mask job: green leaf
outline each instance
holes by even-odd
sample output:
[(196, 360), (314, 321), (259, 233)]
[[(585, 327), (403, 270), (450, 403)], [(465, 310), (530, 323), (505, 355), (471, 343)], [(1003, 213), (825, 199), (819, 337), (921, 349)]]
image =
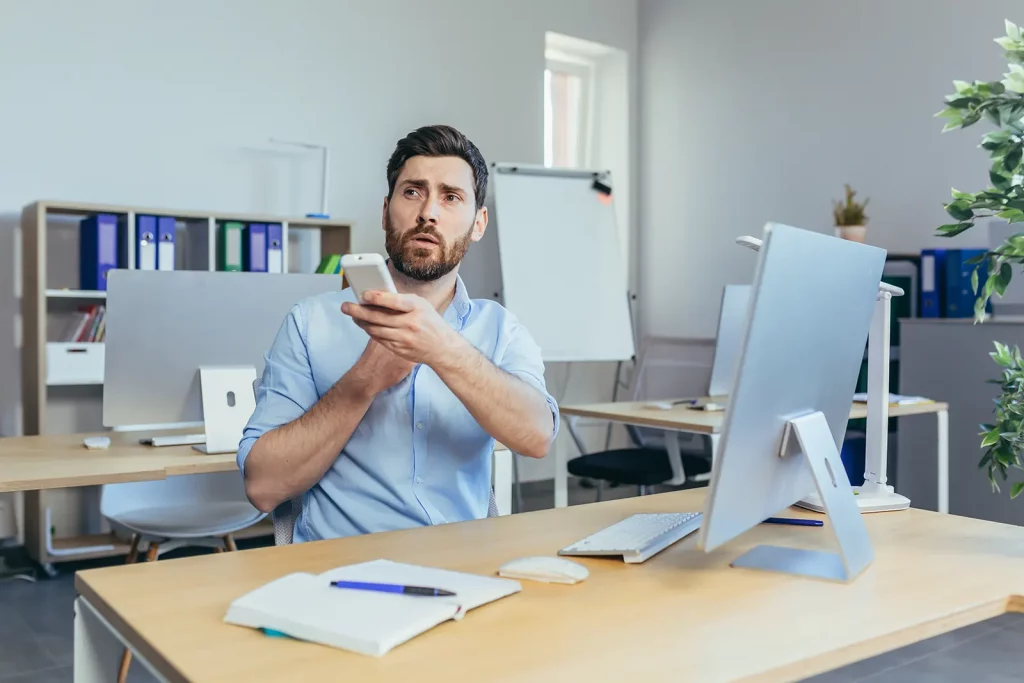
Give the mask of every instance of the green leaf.
[[(985, 109), (985, 113), (992, 122), (997, 126), (1002, 126), (1002, 118), (1000, 110), (998, 107), (990, 107)], [(1005, 86), (1000, 86), (1004, 89), (1005, 91)]]
[(978, 297), (975, 302), (974, 307), (974, 319), (976, 322), (980, 322), (984, 321), (986, 313), (986, 305), (987, 299), (982, 297)]
[(1003, 166), (1007, 172), (1014, 173), (1019, 166), (1024, 155), (1024, 150), (1020, 144), (1013, 147), (1007, 154), (1003, 162)]
[(963, 200), (968, 202), (972, 202), (976, 200), (976, 195), (959, 191), (957, 189), (953, 188), (951, 192), (952, 197), (957, 200)]
[(1004, 262), (996, 276), (995, 291), (999, 296), (1003, 296), (1008, 285), (1012, 277), (1012, 269), (1009, 263)]
[(948, 107), (954, 109), (965, 109), (976, 106), (981, 103), (981, 99), (977, 97), (958, 97), (947, 102)]
[(958, 94), (968, 93), (972, 88), (971, 84), (965, 81), (959, 80), (954, 80), (953, 84)]
[(953, 237), (962, 233), (974, 226), (973, 222), (965, 222), (963, 223), (949, 224), (943, 225), (938, 228), (938, 233), (944, 237)]
[(979, 277), (977, 267), (972, 271), (971, 280), (971, 284), (973, 293), (977, 296), (979, 285)]
[(1007, 19), (1004, 19), (1005, 29), (1007, 37), (1015, 41), (1020, 41), (1022, 36), (1019, 27), (1014, 23)]
[(1010, 496), (1012, 500), (1017, 497), (1024, 489), (1024, 482), (1015, 482), (1011, 488)]
[(1004, 94), (1005, 90), (1005, 86), (999, 81), (994, 81), (987, 84), (991, 93), (994, 95), (1000, 95)]
[(983, 263), (988, 257), (988, 253), (984, 253), (978, 256), (973, 257), (965, 262), (965, 265), (977, 265)]
[(981, 443), (981, 447), (984, 448), (992, 446), (999, 442), (1000, 438), (999, 432), (994, 430), (985, 434), (983, 439)]
[(1004, 190), (1010, 186), (1012, 179), (1008, 176), (1002, 174), (994, 170), (990, 170), (989, 174), (990, 176), (990, 180), (994, 187), (998, 189)]
[[(1024, 222), (1024, 212), (1019, 209), (1008, 209), (997, 214), (998, 217), (1007, 220), (1009, 223)], [(1015, 247), (1013, 251), (1017, 251)]]
[(992, 458), (991, 451), (985, 453), (978, 463), (979, 468), (983, 467), (990, 462), (991, 462)]
[(995, 39), (996, 43), (1005, 50), (1010, 51), (1014, 49), (1016, 45), (1015, 41), (1008, 37), (1002, 37)]
[(969, 207), (968, 201), (961, 200), (957, 200), (945, 206), (945, 209), (950, 216), (959, 221), (971, 220), (974, 216), (973, 212)]

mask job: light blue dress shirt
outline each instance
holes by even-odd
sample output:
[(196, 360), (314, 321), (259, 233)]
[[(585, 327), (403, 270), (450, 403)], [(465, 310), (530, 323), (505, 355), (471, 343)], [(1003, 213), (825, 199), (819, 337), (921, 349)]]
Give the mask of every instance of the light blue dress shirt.
[[(377, 396), (330, 469), (303, 498), (302, 511), (294, 527), (294, 542), (298, 542), (468, 520), (486, 517), (489, 502), (494, 441), (430, 367), (418, 364), (404, 380)], [(266, 432), (299, 418), (357, 362), (370, 337), (340, 310), (343, 301), (356, 301), (352, 288), (308, 298), (292, 307), (269, 350), (254, 412), (245, 429), (237, 455), (238, 467), (244, 472), (245, 460), (256, 440)], [(494, 301), (469, 299), (461, 278), (457, 278), (455, 296), (442, 317), (497, 367), (525, 381), (543, 394), (552, 412), (554, 435), (559, 427), (558, 407), (546, 389), (541, 351), (531, 336), (512, 314)]]

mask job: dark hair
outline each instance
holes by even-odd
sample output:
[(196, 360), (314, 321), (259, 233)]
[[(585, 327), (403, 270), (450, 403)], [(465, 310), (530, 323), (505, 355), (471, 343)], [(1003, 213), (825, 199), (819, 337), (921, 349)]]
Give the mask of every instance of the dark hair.
[(399, 175), (406, 161), (410, 158), (416, 156), (442, 157), (449, 156), (459, 157), (467, 162), (473, 171), (475, 199), (477, 210), (485, 203), (488, 180), (488, 172), (485, 160), (476, 145), (455, 128), (445, 125), (423, 126), (412, 132), (398, 142), (387, 164), (388, 198), (391, 198)]

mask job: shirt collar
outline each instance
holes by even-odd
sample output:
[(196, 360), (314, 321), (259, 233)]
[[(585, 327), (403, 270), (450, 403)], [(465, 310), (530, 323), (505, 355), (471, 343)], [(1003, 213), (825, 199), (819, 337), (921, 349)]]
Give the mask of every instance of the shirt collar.
[(455, 326), (460, 330), (465, 326), (469, 314), (471, 310), (472, 304), (465, 286), (460, 276), (456, 274), (456, 280), (454, 296), (445, 313), (445, 319)]

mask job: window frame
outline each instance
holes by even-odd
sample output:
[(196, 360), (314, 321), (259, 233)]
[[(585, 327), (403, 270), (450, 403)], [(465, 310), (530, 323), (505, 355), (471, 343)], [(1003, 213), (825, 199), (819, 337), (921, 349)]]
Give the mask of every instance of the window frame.
[[(580, 79), (580, 99), (577, 148), (579, 152), (578, 157), (578, 168), (590, 168), (594, 155), (593, 144), (595, 127), (594, 123), (595, 113), (595, 90), (596, 66), (593, 61), (558, 51), (547, 50), (544, 70), (575, 76)], [(545, 159), (547, 155), (547, 141), (548, 131), (545, 129)], [(549, 89), (546, 77), (544, 83), (545, 92)], [(548, 92), (543, 95), (548, 100)]]

